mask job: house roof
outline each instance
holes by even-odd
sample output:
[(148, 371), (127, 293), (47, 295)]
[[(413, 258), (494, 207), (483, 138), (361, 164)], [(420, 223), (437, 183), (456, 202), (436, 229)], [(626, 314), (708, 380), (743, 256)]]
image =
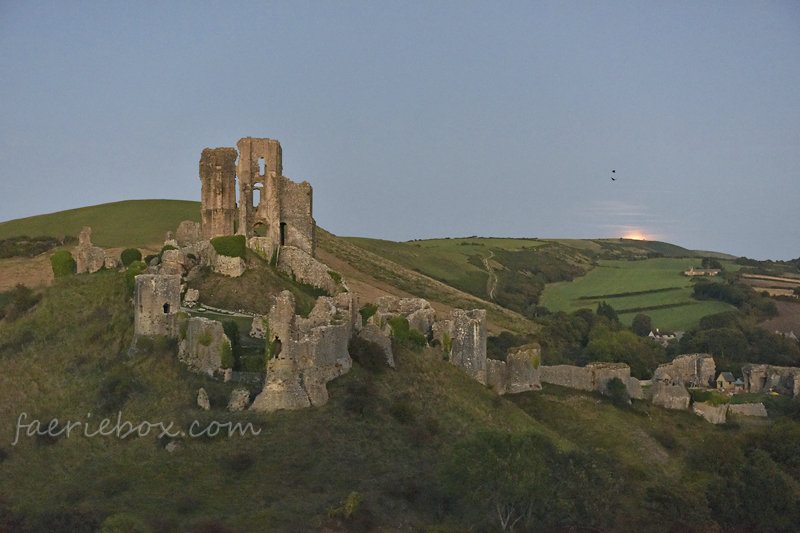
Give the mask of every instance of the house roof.
[(721, 378), (730, 383), (734, 383), (735, 379), (731, 372), (721, 372), (718, 377), (717, 379), (719, 380)]

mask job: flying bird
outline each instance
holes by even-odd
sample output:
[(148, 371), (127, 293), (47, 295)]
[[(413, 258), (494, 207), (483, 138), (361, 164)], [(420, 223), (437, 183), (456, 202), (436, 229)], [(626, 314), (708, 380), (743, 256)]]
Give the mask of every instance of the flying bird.
[[(612, 181), (616, 181), (616, 178), (612, 176), (612, 178), (611, 176)], [(615, 173), (615, 170), (612, 170), (612, 174)]]

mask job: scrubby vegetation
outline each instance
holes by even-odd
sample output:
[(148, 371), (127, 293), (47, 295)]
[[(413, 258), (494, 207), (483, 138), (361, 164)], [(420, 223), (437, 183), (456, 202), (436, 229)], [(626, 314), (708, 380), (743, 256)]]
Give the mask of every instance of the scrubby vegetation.
[(66, 250), (59, 250), (51, 256), (50, 260), (53, 273), (56, 278), (68, 276), (74, 274), (76, 271), (76, 262), (71, 253)]
[(246, 238), (242, 235), (231, 235), (212, 238), (211, 243), (217, 253), (223, 256), (244, 258), (246, 257), (247, 247)]
[(0, 259), (15, 257), (34, 257), (59, 246), (73, 243), (78, 240), (74, 237), (70, 236), (48, 237), (50, 236), (29, 237), (24, 235), (0, 239)]
[[(400, 522), (417, 531), (478, 531), (517, 530), (668, 531), (672, 530), (789, 531), (797, 523), (798, 481), (796, 443), (800, 408), (790, 402), (769, 411), (784, 415), (770, 427), (715, 427), (692, 415), (661, 410), (644, 403), (545, 386), (544, 390), (500, 398), (441, 359), (441, 352), (405, 337), (408, 323), (394, 323), (396, 370), (386, 369), (382, 351), (374, 345), (350, 346), (356, 363), (351, 372), (329, 383), (330, 402), (320, 408), (271, 414), (229, 413), (223, 409), (234, 385), (189, 372), (177, 361), (175, 342), (155, 338), (134, 356), (126, 354), (134, 330), (125, 274), (105, 270), (95, 274), (65, 278), (46, 290), (40, 302), (16, 321), (0, 324), (0, 371), (6, 378), (0, 420), (12, 429), (20, 411), (40, 420), (94, 420), (120, 412), (123, 420), (173, 421), (183, 430), (193, 422), (250, 422), (262, 432), (245, 437), (159, 438), (153, 434), (137, 438), (23, 438), (15, 447), (3, 444), (0, 465), (0, 529), (27, 532), (62, 524), (66, 528), (131, 527), (154, 531), (249, 531), (390, 530)], [(568, 339), (587, 340), (582, 350), (635, 335), (605, 314), (583, 311), (549, 315), (542, 331), (550, 356)], [(496, 353), (533, 339), (506, 332), (491, 339)], [(196, 408), (197, 388), (206, 388), (214, 411), (207, 413)], [(35, 381), (38, 393), (22, 393)], [(228, 324), (230, 339), (242, 337)], [(178, 446), (172, 453), (164, 448), (170, 442)], [(219, 490), (234, 483), (237, 491)]]

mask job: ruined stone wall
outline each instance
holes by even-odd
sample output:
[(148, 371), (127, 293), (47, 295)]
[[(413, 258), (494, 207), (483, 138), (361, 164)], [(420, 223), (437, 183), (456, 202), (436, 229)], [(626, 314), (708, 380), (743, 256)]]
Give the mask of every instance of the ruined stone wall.
[(629, 366), (622, 363), (605, 363), (595, 362), (582, 367), (567, 365), (545, 366), (540, 367), (542, 382), (563, 386), (580, 390), (595, 391), (606, 393), (608, 382), (614, 378), (618, 378), (626, 385), (629, 395), (633, 398), (641, 398), (641, 387), (635, 378), (631, 378)]
[(179, 359), (187, 365), (191, 370), (212, 375), (221, 369), (223, 351), (230, 353), (232, 348), (229, 338), (225, 335), (222, 323), (202, 317), (193, 317), (188, 320), (186, 338), (182, 340), (179, 346)]
[(707, 421), (713, 424), (724, 424), (727, 419), (727, 414), (730, 406), (727, 404), (716, 406), (703, 402), (696, 402), (692, 404), (692, 409), (695, 414), (702, 417)]
[(581, 390), (590, 391), (595, 390), (592, 373), (588, 368), (569, 365), (556, 365), (554, 366), (544, 366), (540, 367), (540, 378), (542, 382)]
[(486, 325), (486, 311), (482, 309), (467, 311), (460, 309), (454, 309), (451, 316), (452, 340), (452, 348), (449, 358), (450, 363), (460, 368), (469, 375), (482, 384), (486, 384), (486, 344), (487, 340)]
[(670, 376), (674, 384), (680, 384), (691, 387), (709, 387), (711, 382), (715, 379), (716, 375), (715, 361), (710, 354), (698, 353), (694, 354), (686, 354), (676, 357), (672, 362), (665, 364), (659, 366), (654, 373), (654, 380), (660, 380), (666, 373)]
[(311, 186), (308, 182), (296, 183), (282, 176), (277, 179), (278, 187), (278, 195), (280, 206), (280, 223), (285, 224), (282, 245), (293, 246), (314, 257), (315, 253), (315, 223), (312, 216), (313, 191)]
[(337, 293), (339, 289), (338, 285), (328, 272), (330, 271), (326, 265), (318, 261), (306, 252), (293, 246), (284, 246), (280, 249), (278, 265), (279, 270), (288, 274), (294, 274), (296, 280), (324, 290), (332, 295)]
[(207, 148), (202, 151), (199, 172), (202, 185), (201, 194), (201, 209), (203, 238), (209, 240), (214, 237), (234, 234), (234, 220), (236, 205), (236, 192), (235, 188), (237, 151), (233, 148), (221, 148), (211, 149)]
[(315, 223), (313, 219), (312, 188), (307, 182), (295, 183), (282, 175), (282, 151), (279, 141), (270, 139), (246, 137), (237, 142), (240, 156), (237, 171), (239, 182), (239, 233), (245, 235), (248, 241), (256, 235), (257, 228), (263, 228), (263, 242), (259, 242), (259, 247), (271, 254), (271, 250), (278, 246), (293, 246), (305, 252), (313, 257), (315, 253)]
[(150, 336), (163, 335), (177, 338), (176, 315), (180, 310), (181, 280), (181, 275), (142, 274), (135, 277), (135, 293), (134, 300), (135, 322), (135, 334), (140, 335)]
[(767, 417), (768, 415), (767, 411), (763, 403), (750, 403), (746, 404), (733, 404), (729, 405), (729, 414), (738, 416), (759, 417)]
[(91, 228), (87, 226), (83, 228), (79, 235), (79, 244), (73, 250), (72, 254), (76, 262), (76, 274), (93, 273), (103, 268), (106, 264), (106, 255), (104, 249), (92, 245), (91, 240)]
[(682, 410), (688, 409), (691, 399), (690, 395), (683, 385), (669, 385), (659, 382), (655, 382), (647, 393), (648, 398), (653, 404), (667, 409)]
[(766, 392), (773, 390), (781, 394), (796, 396), (800, 393), (800, 368), (790, 367), (781, 367), (769, 365), (763, 365), (747, 364), (742, 367), (743, 380), (745, 383), (745, 389), (749, 392)]
[(295, 303), (291, 292), (284, 291), (276, 298), (276, 303), (270, 311), (267, 322), (260, 329), (269, 328), (268, 341), (280, 340), (280, 352), (268, 362), (266, 381), (263, 389), (250, 408), (257, 411), (272, 411), (278, 409), (296, 409), (326, 403), (328, 398), (326, 383), (350, 370), (352, 362), (348, 352), (348, 343), (354, 327), (352, 316), (355, 305), (350, 295), (334, 298), (320, 298), (307, 319), (295, 315)]
[[(277, 178), (282, 175), (282, 152), (279, 141), (270, 139), (245, 137), (239, 140), (237, 144), (240, 156), (237, 171), (239, 179), (239, 233), (245, 235), (248, 239), (253, 236), (257, 226), (262, 225), (270, 242), (280, 246), (280, 208), (278, 184)], [(254, 201), (257, 195), (258, 201)]]

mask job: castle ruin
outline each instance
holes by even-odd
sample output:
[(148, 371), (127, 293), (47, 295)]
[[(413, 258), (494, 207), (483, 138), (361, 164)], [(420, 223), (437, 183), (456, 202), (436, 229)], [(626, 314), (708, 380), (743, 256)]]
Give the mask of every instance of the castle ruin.
[[(298, 249), (313, 257), (315, 252), (315, 222), (312, 215), (312, 188), (308, 182), (295, 183), (282, 175), (282, 150), (279, 142), (273, 139), (245, 137), (237, 143), (238, 150), (233, 148), (203, 149), (200, 162), (200, 179), (202, 183), (202, 234), (204, 239), (236, 234), (244, 235), (250, 247), (269, 257), (281, 246), (290, 246)], [(236, 181), (238, 177), (239, 193), (238, 220), (236, 216)]]

